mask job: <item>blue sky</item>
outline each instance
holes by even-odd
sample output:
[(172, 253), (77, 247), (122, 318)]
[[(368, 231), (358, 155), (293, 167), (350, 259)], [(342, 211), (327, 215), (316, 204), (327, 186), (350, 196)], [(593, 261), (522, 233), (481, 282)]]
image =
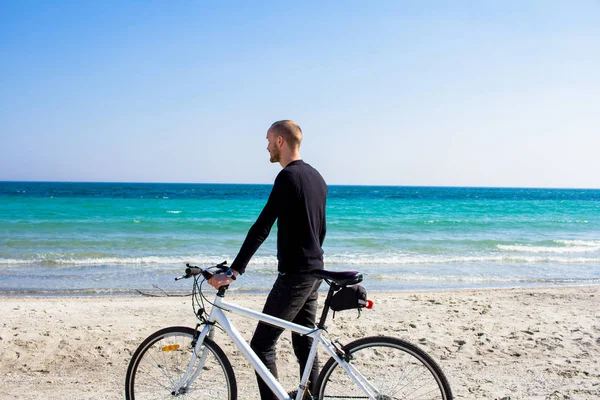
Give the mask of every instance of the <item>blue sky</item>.
[(264, 136), (272, 121), (293, 118), (304, 129), (303, 158), (320, 170), (329, 184), (566, 187), (600, 187), (600, 3), (596, 1), (547, 1), (325, 1), (313, 2), (95, 1), (0, 1), (0, 180), (207, 182), (270, 183), (281, 168), (270, 164)]

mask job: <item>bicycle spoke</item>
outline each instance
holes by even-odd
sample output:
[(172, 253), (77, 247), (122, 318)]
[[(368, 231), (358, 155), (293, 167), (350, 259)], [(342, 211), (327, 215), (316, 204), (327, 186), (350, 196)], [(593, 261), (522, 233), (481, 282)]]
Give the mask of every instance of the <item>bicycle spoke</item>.
[[(163, 384), (159, 379), (153, 376), (154, 375), (153, 373), (142, 368), (138, 367), (138, 374), (141, 375), (147, 375), (147, 379), (151, 379), (152, 380), (158, 385), (162, 387), (167, 391), (170, 393), (172, 389)], [(154, 368), (151, 369), (154, 370)]]
[(173, 327), (156, 333), (147, 339), (148, 344), (142, 345), (140, 350), (136, 352), (128, 370), (128, 376), (126, 384), (126, 396), (128, 400), (148, 400), (171, 399), (173, 390), (181, 380), (190, 365), (192, 358), (196, 359), (191, 370), (193, 372), (177, 395), (183, 399), (190, 398), (196, 400), (229, 399), (235, 398), (237, 390), (232, 369), (224, 354), (214, 343), (207, 347), (205, 342), (200, 353), (204, 360), (204, 368), (200, 366), (198, 357), (193, 357), (194, 351), (191, 344), (195, 331), (190, 328)]
[(351, 356), (350, 364), (356, 377), (366, 389), (361, 389), (341, 366), (332, 359), (324, 368), (320, 378), (319, 399), (368, 399), (369, 395), (364, 390), (373, 390), (374, 399), (389, 400), (393, 399), (414, 400), (451, 400), (451, 394), (446, 381), (437, 365), (425, 353), (406, 342), (391, 338), (374, 338), (361, 339), (346, 347)]
[(150, 364), (155, 367), (154, 369), (159, 371), (169, 382), (171, 385), (171, 389), (174, 385), (173, 381), (171, 378), (167, 373), (165, 369), (167, 365), (167, 361), (164, 357), (164, 353), (162, 356), (163, 360), (162, 363), (158, 362), (152, 353), (154, 349), (152, 349), (148, 351), (148, 355), (151, 359), (152, 363), (150, 363), (150, 361), (145, 360), (147, 364)]

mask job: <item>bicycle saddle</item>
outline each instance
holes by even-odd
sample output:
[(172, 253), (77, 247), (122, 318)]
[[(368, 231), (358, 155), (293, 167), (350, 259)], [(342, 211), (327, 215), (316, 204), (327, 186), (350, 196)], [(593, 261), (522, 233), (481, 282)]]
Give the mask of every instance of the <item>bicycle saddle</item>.
[(324, 279), (331, 281), (340, 286), (353, 285), (359, 283), (363, 280), (363, 274), (357, 271), (340, 271), (342, 272), (335, 271), (317, 270), (313, 270), (308, 272), (309, 275), (317, 278)]

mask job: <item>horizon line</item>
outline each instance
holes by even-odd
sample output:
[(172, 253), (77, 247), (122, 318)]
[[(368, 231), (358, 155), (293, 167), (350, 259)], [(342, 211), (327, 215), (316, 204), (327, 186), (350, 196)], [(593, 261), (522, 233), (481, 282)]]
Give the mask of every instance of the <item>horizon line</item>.
[[(485, 186), (463, 185), (412, 185), (390, 184), (358, 184), (328, 183), (327, 186), (365, 187), (390, 187), (423, 188), (462, 188), (485, 189), (539, 189), (562, 190), (600, 190), (600, 187), (556, 187), (534, 186)], [(149, 181), (86, 181), (66, 180), (62, 181), (58, 180), (0, 180), (0, 183), (56, 183), (79, 184), (141, 184), (184, 185), (261, 185), (273, 186), (273, 183), (257, 183), (223, 182), (171, 182)]]

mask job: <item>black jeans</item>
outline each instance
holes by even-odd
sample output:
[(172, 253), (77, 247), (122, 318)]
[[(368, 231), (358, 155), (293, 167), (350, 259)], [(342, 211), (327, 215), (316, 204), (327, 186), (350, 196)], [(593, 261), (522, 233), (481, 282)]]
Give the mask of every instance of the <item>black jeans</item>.
[[(279, 275), (266, 301), (263, 312), (270, 315), (308, 327), (315, 327), (318, 292), (321, 280), (301, 274), (289, 274)], [(276, 342), (283, 331), (282, 329), (265, 323), (259, 322), (250, 344), (257, 355), (274, 376), (278, 377), (276, 365)], [(304, 370), (312, 343), (312, 339), (292, 332), (292, 343), (295, 354), (300, 365), (300, 377)], [(277, 400), (277, 397), (257, 373), (258, 386), (262, 400), (271, 399)], [(314, 393), (313, 385), (317, 382), (319, 368), (318, 361), (316, 357), (311, 371), (308, 388)]]

